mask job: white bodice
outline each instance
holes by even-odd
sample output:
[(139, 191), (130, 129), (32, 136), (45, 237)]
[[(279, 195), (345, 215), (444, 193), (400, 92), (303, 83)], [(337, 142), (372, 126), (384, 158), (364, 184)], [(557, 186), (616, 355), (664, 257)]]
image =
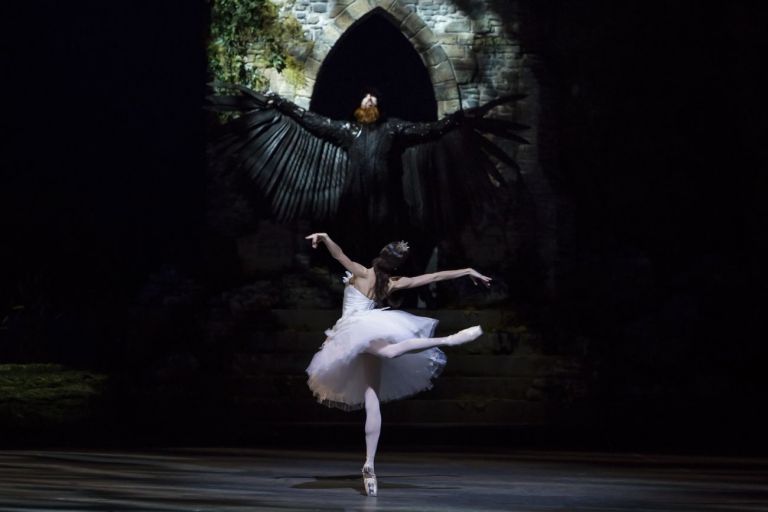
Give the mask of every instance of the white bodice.
[(345, 317), (359, 311), (367, 311), (375, 308), (375, 302), (366, 296), (352, 285), (350, 284), (346, 284), (344, 291), (342, 313), (342, 317)]
[(342, 314), (342, 318), (359, 311), (365, 311), (375, 309), (375, 301), (369, 298), (351, 284), (352, 273), (347, 271), (342, 279), (345, 285), (343, 299)]

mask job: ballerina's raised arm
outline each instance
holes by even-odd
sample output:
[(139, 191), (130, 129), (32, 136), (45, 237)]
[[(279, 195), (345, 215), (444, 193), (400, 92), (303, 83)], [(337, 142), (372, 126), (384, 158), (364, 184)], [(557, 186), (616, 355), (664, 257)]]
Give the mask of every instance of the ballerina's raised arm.
[(361, 264), (351, 260), (333, 240), (329, 237), (327, 233), (313, 233), (304, 238), (310, 240), (313, 248), (316, 249), (320, 242), (324, 243), (332, 257), (341, 263), (344, 268), (350, 272), (356, 277), (364, 278), (368, 276), (368, 269)]

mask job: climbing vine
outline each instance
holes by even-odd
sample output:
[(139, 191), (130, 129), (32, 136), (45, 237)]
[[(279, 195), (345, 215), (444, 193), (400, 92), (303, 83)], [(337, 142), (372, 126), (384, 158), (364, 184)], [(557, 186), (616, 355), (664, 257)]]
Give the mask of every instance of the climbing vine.
[(209, 0), (211, 4), (211, 33), (208, 49), (209, 65), (214, 78), (219, 81), (242, 84), (257, 90), (267, 90), (270, 81), (264, 72), (271, 67), (284, 75), (287, 81), (296, 87), (304, 84), (303, 57), (311, 51), (312, 42), (305, 39), (301, 24), (291, 15), (281, 16), (277, 5), (268, 0)]

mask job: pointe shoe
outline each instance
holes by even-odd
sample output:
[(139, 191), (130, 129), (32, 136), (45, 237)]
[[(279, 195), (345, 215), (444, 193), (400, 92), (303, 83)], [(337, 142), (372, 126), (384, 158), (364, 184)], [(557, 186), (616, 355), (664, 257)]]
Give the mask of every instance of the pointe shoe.
[(447, 337), (443, 345), (453, 346), (458, 345), (472, 341), (476, 339), (483, 334), (482, 328), (478, 324), (478, 326), (469, 327)]
[(376, 497), (377, 495), (377, 480), (376, 476), (373, 471), (373, 467), (366, 465), (362, 468), (364, 491), (367, 496)]

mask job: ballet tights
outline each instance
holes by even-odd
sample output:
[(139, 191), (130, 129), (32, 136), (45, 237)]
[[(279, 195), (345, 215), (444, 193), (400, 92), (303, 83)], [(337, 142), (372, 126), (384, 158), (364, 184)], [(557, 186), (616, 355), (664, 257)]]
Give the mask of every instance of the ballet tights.
[(365, 466), (369, 467), (371, 472), (373, 472), (374, 462), (381, 430), (381, 420), (380, 405), (378, 396), (381, 370), (381, 362), (378, 357), (370, 354), (362, 354), (364, 373), (368, 385), (364, 393), (366, 417), (365, 424), (366, 454)]
[(370, 467), (373, 473), (374, 461), (381, 429), (381, 416), (378, 395), (370, 386), (365, 392), (365, 400), (366, 418), (365, 425), (366, 455), (365, 466)]
[(384, 341), (373, 342), (368, 349), (368, 353), (383, 358), (394, 358), (408, 353), (421, 351), (436, 347), (459, 344), (474, 340), (482, 334), (482, 329), (478, 326), (474, 326), (446, 337), (434, 338), (416, 338), (402, 341), (395, 343), (391, 343)]

